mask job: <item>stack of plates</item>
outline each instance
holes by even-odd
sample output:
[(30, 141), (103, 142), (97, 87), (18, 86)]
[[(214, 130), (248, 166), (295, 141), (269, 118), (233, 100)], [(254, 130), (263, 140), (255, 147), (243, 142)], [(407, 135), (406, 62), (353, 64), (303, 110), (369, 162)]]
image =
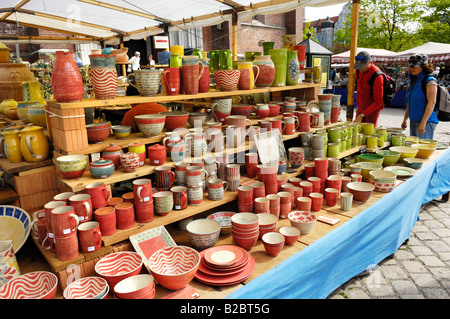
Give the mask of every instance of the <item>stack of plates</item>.
[(195, 276), (197, 280), (205, 284), (216, 286), (227, 286), (239, 283), (247, 279), (252, 273), (255, 267), (255, 259), (244, 249), (234, 245), (223, 245), (209, 248), (200, 252), (201, 260), (199, 268)]

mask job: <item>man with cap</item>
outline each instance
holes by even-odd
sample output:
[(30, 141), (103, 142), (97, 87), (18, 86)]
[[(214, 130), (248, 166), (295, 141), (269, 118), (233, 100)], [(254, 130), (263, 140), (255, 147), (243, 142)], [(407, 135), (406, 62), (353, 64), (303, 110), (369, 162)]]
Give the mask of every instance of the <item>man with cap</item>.
[(141, 69), (140, 66), (140, 52), (136, 50), (135, 55), (127, 62), (131, 63), (128, 68), (128, 72), (132, 72), (132, 71)]
[(362, 51), (356, 55), (354, 67), (356, 71), (357, 89), (357, 106), (355, 122), (373, 123), (377, 127), (378, 118), (381, 110), (384, 108), (383, 97), (383, 76), (377, 76), (372, 86), (368, 83), (374, 73), (381, 70), (376, 66), (374, 65), (370, 54), (366, 51)]

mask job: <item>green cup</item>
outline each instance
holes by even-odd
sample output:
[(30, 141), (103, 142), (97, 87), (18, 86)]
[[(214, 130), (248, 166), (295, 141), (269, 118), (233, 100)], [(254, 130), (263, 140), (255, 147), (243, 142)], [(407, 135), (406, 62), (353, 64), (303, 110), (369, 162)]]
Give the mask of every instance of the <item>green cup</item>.
[(391, 138), (391, 145), (394, 146), (403, 146), (403, 137), (400, 135), (392, 135)]
[(366, 147), (369, 148), (373, 149), (377, 147), (378, 143), (378, 137), (376, 136), (367, 136), (366, 139)]
[(330, 142), (333, 143), (339, 143), (341, 139), (341, 129), (334, 128), (330, 128), (328, 131), (328, 137)]
[(363, 134), (368, 135), (373, 135), (375, 131), (374, 128), (374, 124), (372, 123), (363, 123)]
[(341, 152), (346, 150), (346, 146), (347, 142), (346, 144), (346, 139), (342, 139), (339, 144), (340, 144), (340, 150)]
[(352, 146), (352, 138), (347, 138), (346, 141), (346, 150), (349, 150)]
[(340, 153), (340, 143), (329, 143), (328, 145), (327, 152), (327, 156), (330, 157), (338, 157)]

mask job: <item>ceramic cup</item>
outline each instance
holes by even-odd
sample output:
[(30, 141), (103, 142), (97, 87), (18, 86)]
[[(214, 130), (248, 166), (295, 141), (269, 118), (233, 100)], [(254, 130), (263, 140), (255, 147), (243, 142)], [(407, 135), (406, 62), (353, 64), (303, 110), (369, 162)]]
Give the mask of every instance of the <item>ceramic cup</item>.
[(213, 178), (208, 180), (208, 198), (215, 201), (218, 200), (222, 200), (224, 197), (224, 193), (227, 189), (228, 188), (228, 184), (227, 182), (220, 179)]
[(296, 209), (300, 211), (311, 211), (312, 200), (310, 197), (306, 197), (302, 196), (304, 197), (298, 197), (296, 200)]
[(92, 204), (92, 209), (96, 209), (107, 206), (109, 202), (110, 192), (110, 191), (105, 185), (103, 182), (98, 182), (87, 185), (85, 189), (86, 193), (90, 195)]
[(102, 235), (101, 235), (99, 223), (95, 221), (90, 221), (79, 225), (78, 230), (78, 236), (80, 247), (81, 252), (88, 253), (96, 251), (101, 248), (101, 243)]
[(311, 210), (315, 212), (319, 212), (321, 209), (323, 202), (323, 197), (324, 197), (322, 193), (311, 193), (309, 195), (311, 199)]
[(166, 166), (159, 166), (155, 168), (155, 185), (157, 189), (164, 190), (168, 189), (173, 186), (172, 185), (175, 180), (175, 174), (171, 169), (170, 167)]
[(336, 205), (339, 197), (339, 193), (337, 189), (333, 188), (325, 188), (325, 199), (326, 205), (331, 207)]
[(344, 192), (340, 194), (341, 196), (341, 210), (344, 211), (350, 211), (352, 206), (353, 199), (353, 195), (352, 193)]
[(56, 256), (58, 260), (65, 261), (71, 260), (76, 258), (79, 254), (79, 244), (77, 232), (75, 231), (64, 237), (55, 237), (55, 246)]
[(59, 207), (53, 209), (51, 213), (52, 215), (52, 226), (53, 232), (55, 237), (60, 237), (69, 236), (71, 233), (76, 232), (77, 226), (79, 225), (79, 221), (78, 217), (75, 213), (73, 206), (63, 206)]
[(102, 207), (94, 211), (95, 220), (99, 223), (100, 230), (103, 236), (106, 236), (114, 234), (117, 231), (116, 224), (117, 226), (116, 211), (114, 207), (107, 206), (109, 207)]
[(133, 195), (134, 201), (145, 202), (151, 201), (153, 192), (152, 189), (151, 180), (149, 179), (137, 179), (132, 182), (133, 188)]
[(116, 214), (117, 228), (118, 229), (127, 229), (133, 227), (135, 223), (135, 216), (134, 207), (133, 203), (129, 202), (122, 202), (115, 205)]
[(92, 219), (93, 213), (91, 197), (91, 195), (87, 194), (76, 194), (78, 195), (74, 195), (69, 198), (69, 206), (73, 207), (75, 211), (75, 213), (78, 217), (80, 223), (83, 223), (88, 221)]
[(186, 208), (187, 206), (187, 187), (183, 186), (175, 186), (170, 189), (171, 190), (173, 194), (173, 209), (176, 210), (182, 210)]

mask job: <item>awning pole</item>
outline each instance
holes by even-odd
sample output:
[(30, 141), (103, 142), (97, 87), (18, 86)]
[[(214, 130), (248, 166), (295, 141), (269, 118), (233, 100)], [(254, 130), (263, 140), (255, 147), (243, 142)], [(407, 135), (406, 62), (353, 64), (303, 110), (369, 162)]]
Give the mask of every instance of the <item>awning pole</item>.
[(232, 14), (232, 47), (231, 45), (232, 51), (232, 59), (233, 61), (237, 61), (237, 18), (238, 20), (236, 11), (235, 13), (234, 11)]
[(359, 10), (360, 0), (352, 0), (352, 16), (351, 37), (350, 54), (349, 77), (348, 86), (347, 109), (347, 121), (353, 121), (354, 105), (355, 78), (354, 65), (357, 48), (358, 28), (359, 14)]

